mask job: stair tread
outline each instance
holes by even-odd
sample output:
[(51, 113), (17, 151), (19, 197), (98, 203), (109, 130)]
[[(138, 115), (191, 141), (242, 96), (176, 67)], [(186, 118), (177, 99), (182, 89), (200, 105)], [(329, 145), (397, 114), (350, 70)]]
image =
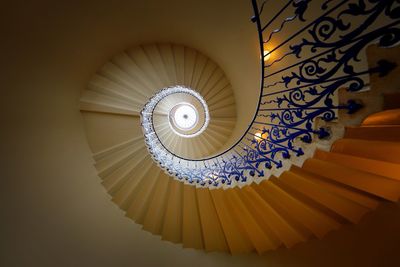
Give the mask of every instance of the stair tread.
[(148, 155), (145, 153), (145, 149), (142, 150), (143, 153), (138, 153), (134, 154), (132, 158), (131, 158), (118, 168), (114, 170), (114, 171), (103, 177), (102, 184), (110, 194), (110, 195), (114, 195), (116, 191), (118, 191), (122, 186), (129, 178), (135, 168), (140, 164), (145, 161)]
[(206, 188), (197, 188), (196, 191), (201, 223), (203, 236), (204, 244), (206, 251), (227, 251), (229, 250), (224, 233), (215, 208), (212, 198), (210, 194), (210, 190)]
[(184, 185), (183, 192), (183, 210), (182, 233), (182, 242), (184, 247), (187, 247), (199, 249), (203, 249), (204, 247), (203, 242), (201, 225), (200, 218), (197, 201), (196, 188), (190, 185)]
[(321, 186), (308, 180), (303, 178), (299, 175), (295, 173), (289, 171), (282, 174), (279, 179), (287, 182), (288, 185), (307, 196), (331, 210), (342, 216), (348, 220), (354, 223), (358, 222), (365, 213), (370, 210), (360, 205), (340, 196), (330, 192), (326, 190)]
[(177, 180), (171, 179), (169, 186), (169, 191), (166, 204), (166, 208), (164, 218), (163, 220), (162, 233), (161, 235), (163, 240), (167, 240), (176, 243), (180, 243), (182, 240), (182, 214), (183, 192), (183, 183)]
[(138, 223), (144, 223), (144, 217), (148, 208), (150, 201), (151, 197), (151, 193), (153, 190), (156, 183), (160, 176), (161, 170), (158, 166), (154, 165), (148, 173), (145, 179), (142, 179), (137, 187), (136, 193), (130, 204), (129, 208), (127, 209), (126, 216), (127, 216), (133, 219)]
[(241, 228), (246, 232), (247, 236), (251, 241), (253, 245), (259, 254), (277, 247), (277, 244), (271, 240), (267, 233), (263, 230), (263, 226), (259, 224), (252, 214), (248, 209), (242, 199), (242, 195), (241, 190), (232, 189), (234, 190), (224, 190), (228, 197), (228, 201), (232, 203), (234, 217), (239, 223)]
[(313, 234), (302, 224), (284, 207), (279, 199), (272, 196), (269, 191), (265, 189), (268, 181), (263, 181), (259, 184), (251, 184), (252, 187), (263, 200), (264, 202), (268, 204), (285, 223), (283, 231), (291, 236), (284, 236), (286, 237), (281, 239), (285, 241), (286, 246), (290, 247), (300, 241), (304, 241), (311, 237)]
[(216, 189), (210, 191), (216, 210), (224, 232), (231, 253), (234, 254), (250, 252), (254, 250), (253, 244), (251, 242), (248, 238), (243, 228), (241, 228), (238, 222), (235, 218), (232, 212), (233, 207), (231, 202), (227, 199), (223, 189)]
[(346, 127), (344, 138), (349, 139), (357, 139), (374, 140), (389, 141), (396, 142), (400, 142), (400, 126), (396, 125), (380, 125), (378, 126)]
[(349, 186), (326, 178), (320, 175), (311, 172), (303, 168), (292, 165), (290, 171), (295, 173), (306, 179), (311, 181), (317, 184), (330, 192), (334, 193), (370, 209), (374, 209), (379, 205), (379, 200), (377, 197)]
[(397, 164), (389, 162), (366, 158), (343, 154), (331, 152), (327, 152), (320, 150), (316, 150), (314, 157), (323, 160), (349, 167), (364, 171), (396, 180), (400, 181), (400, 164)]
[(253, 216), (263, 227), (263, 229), (269, 237), (272, 243), (277, 247), (282, 243), (287, 247), (291, 247), (295, 244), (299, 242), (304, 240), (300, 234), (285, 221), (285, 219), (280, 216), (253, 188), (252, 186), (246, 186), (241, 189), (241, 196), (248, 209), (253, 215)]
[(169, 184), (171, 178), (166, 175), (165, 173), (161, 173), (157, 181), (153, 192), (151, 196), (150, 204), (145, 216), (143, 225), (143, 229), (144, 229), (154, 234), (161, 234), (164, 216), (166, 208), (166, 202), (168, 194)]
[(332, 152), (346, 154), (360, 157), (367, 158), (384, 161), (395, 163), (400, 163), (400, 142), (377, 141), (373, 140), (349, 139), (340, 139), (333, 143), (331, 150)]
[(400, 183), (394, 180), (381, 176), (369, 173), (349, 167), (317, 159), (312, 158), (305, 161), (303, 168), (311, 172), (316, 173), (325, 177), (347, 185), (364, 191), (389, 200), (396, 201), (400, 195)]
[(172, 46), (169, 44), (161, 44), (157, 46), (159, 50), (165, 67), (165, 69), (168, 75), (169, 81), (173, 84), (177, 84), (177, 79), (175, 65), (174, 57), (172, 49)]
[(129, 174), (125, 182), (116, 193), (111, 196), (113, 196), (112, 200), (124, 210), (125, 210), (129, 207), (131, 200), (134, 196), (135, 190), (140, 182), (145, 177), (147, 173), (154, 164), (152, 160), (148, 154), (140, 165), (136, 166)]
[(400, 125), (400, 108), (396, 108), (398, 109), (392, 109), (381, 111), (368, 116), (367, 118), (363, 120), (362, 125)]
[(269, 181), (263, 184), (266, 191), (273, 197), (279, 200), (284, 207), (288, 210), (290, 210), (291, 214), (311, 232), (317, 236), (318, 238), (322, 238), (328, 232), (339, 227), (339, 223), (338, 223), (322, 213), (315, 209), (309, 206), (295, 198), (290, 194), (283, 189), (277, 184)]
[(95, 163), (95, 166), (98, 171), (99, 176), (104, 177), (108, 174), (116, 169), (122, 165), (127, 161), (135, 156), (137, 152), (145, 149), (145, 147), (144, 143), (140, 144), (132, 145), (130, 146), (115, 152), (99, 160)]

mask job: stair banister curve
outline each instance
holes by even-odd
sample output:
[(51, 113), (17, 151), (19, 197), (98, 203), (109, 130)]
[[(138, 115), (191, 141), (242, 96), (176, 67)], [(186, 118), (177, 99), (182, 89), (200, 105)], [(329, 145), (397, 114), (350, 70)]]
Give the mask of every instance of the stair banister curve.
[[(195, 159), (190, 159), (175, 155), (162, 146), (162, 153), (156, 154), (150, 144), (159, 144), (163, 142), (146, 142), (156, 161), (167, 173), (187, 182), (207, 186), (231, 185), (248, 182), (249, 178), (266, 176), (265, 170), (291, 165), (290, 156), (300, 157), (304, 154), (303, 147), (313, 142), (314, 136), (320, 139), (328, 138), (331, 134), (328, 127), (315, 127), (316, 118), (329, 123), (338, 118), (337, 110), (344, 109), (351, 114), (363, 107), (355, 100), (349, 100), (345, 103), (339, 103), (338, 90), (346, 86), (349, 91), (355, 92), (363, 89), (371, 73), (378, 73), (382, 76), (390, 72), (396, 65), (392, 62), (381, 60), (376, 67), (369, 68), (366, 62), (361, 60), (365, 48), (376, 41), (381, 47), (388, 47), (397, 43), (400, 35), (397, 27), (400, 22), (395, 7), (395, 1), (360, 1), (352, 4), (347, 0), (337, 2), (304, 0), (288, 1), (267, 23), (263, 21), (269, 1), (252, 0), (254, 15), (251, 20), (256, 26), (259, 38), (261, 65), (261, 89), (255, 115), (241, 137), (228, 149), (216, 155)], [(281, 41), (279, 33), (294, 25), (297, 31)], [(315, 18), (307, 19), (314, 7), (321, 11)], [(265, 49), (274, 40), (278, 38), (278, 45)], [(284, 60), (296, 63), (284, 65)], [(274, 54), (270, 63), (265, 60)], [(276, 24), (278, 28), (270, 30)]]

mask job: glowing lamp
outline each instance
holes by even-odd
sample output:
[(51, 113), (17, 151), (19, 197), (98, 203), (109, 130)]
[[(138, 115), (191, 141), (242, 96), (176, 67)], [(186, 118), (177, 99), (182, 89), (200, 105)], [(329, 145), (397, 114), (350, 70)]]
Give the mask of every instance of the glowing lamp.
[(268, 50), (264, 50), (264, 60), (265, 62), (269, 60), (271, 55), (271, 52)]

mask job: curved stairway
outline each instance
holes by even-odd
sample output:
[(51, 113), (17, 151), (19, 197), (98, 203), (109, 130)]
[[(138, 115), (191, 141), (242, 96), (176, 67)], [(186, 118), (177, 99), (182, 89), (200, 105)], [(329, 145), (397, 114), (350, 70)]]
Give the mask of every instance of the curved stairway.
[[(221, 69), (214, 63), (198, 52), (182, 46), (165, 44), (144, 46), (129, 50), (115, 57), (96, 74), (82, 96), (81, 105), (89, 143), (94, 153), (95, 166), (104, 186), (116, 204), (125, 212), (126, 216), (143, 225), (143, 229), (174, 243), (181, 243), (183, 247), (233, 253), (255, 252), (260, 253), (283, 246), (290, 248), (296, 244), (314, 238), (319, 238), (347, 223), (356, 223), (369, 211), (373, 210), (383, 201), (398, 201), (400, 193), (400, 123), (396, 122), (398, 113), (386, 112), (390, 116), (374, 115), (369, 116), (360, 127), (347, 127), (343, 138), (334, 142), (330, 151), (317, 150), (311, 158), (305, 160), (301, 167), (293, 165), (278, 177), (272, 176), (267, 179), (254, 180), (229, 186), (207, 187), (178, 180), (162, 170), (153, 160), (145, 145), (140, 122), (140, 110), (159, 89), (180, 85), (197, 90), (206, 99), (212, 120), (204, 133), (192, 139), (185, 139), (173, 133), (167, 124), (160, 121), (159, 138), (171, 152), (184, 158), (197, 159), (212, 156), (231, 146), (230, 136), (234, 130), (236, 116), (233, 92)], [(326, 121), (335, 119), (334, 109), (343, 108), (339, 105), (333, 105), (329, 93), (325, 101), (328, 109), (313, 107), (321, 102), (318, 94), (310, 89), (309, 94), (319, 100), (303, 109), (318, 110), (312, 119), (303, 118), (302, 110), (296, 115), (307, 123), (307, 129), (287, 125), (298, 132), (297, 138), (306, 133), (302, 140), (307, 146), (311, 141), (311, 134), (323, 137), (328, 133), (321, 128), (317, 131), (312, 129), (311, 121), (327, 112)], [(268, 137), (252, 135), (249, 143), (267, 141)], [(281, 142), (272, 143), (271, 150), (283, 147)], [(292, 110), (293, 103), (288, 103), (282, 114)], [(279, 81), (263, 88), (277, 87), (285, 81)], [(294, 151), (292, 142), (288, 142), (285, 151)], [(306, 4), (310, 1), (288, 1), (295, 4)], [(283, 153), (282, 157), (288, 161), (291, 155)], [(268, 104), (275, 105), (279, 101), (272, 99)], [(276, 99), (289, 102), (287, 96)], [(349, 111), (354, 107), (354, 102), (349, 102)], [(260, 114), (264, 119), (272, 116), (267, 114)], [(270, 93), (277, 94), (291, 89)], [(173, 105), (167, 106), (165, 112)]]
[(140, 140), (130, 141), (95, 154), (96, 166), (105, 186), (115, 203), (126, 212), (126, 216), (143, 225), (143, 229), (155, 234), (160, 235), (162, 239), (176, 243), (182, 243), (184, 247), (203, 249), (207, 251), (225, 251), (233, 253), (256, 251), (260, 253), (282, 246), (291, 247), (296, 244), (314, 237), (321, 238), (329, 232), (346, 223), (357, 223), (365, 213), (376, 208), (381, 201), (398, 201), (400, 193), (400, 125), (392, 126), (381, 125), (372, 127), (352, 127), (347, 129), (344, 138), (335, 142), (330, 152), (320, 150), (300, 168), (295, 166), (282, 174), (279, 178), (273, 177), (258, 184), (254, 183), (241, 188), (221, 189), (196, 188), (178, 181), (161, 171), (146, 152)]
[[(183, 101), (188, 101), (184, 94), (177, 94), (159, 104), (158, 112), (159, 117), (155, 119), (155, 127), (160, 139), (171, 152), (186, 158), (200, 158), (212, 155), (225, 147), (235, 128), (236, 118), (236, 109), (235, 100), (231, 85), (221, 69), (217, 64), (196, 50), (180, 45), (162, 44), (140, 46), (130, 49), (116, 56), (104, 65), (99, 72), (94, 75), (87, 88), (83, 93), (80, 102), (80, 108), (84, 113), (87, 124), (103, 123), (116, 130), (120, 127), (130, 136), (130, 141), (121, 147), (133, 145), (139, 150), (145, 150), (140, 123), (140, 112), (149, 99), (157, 92), (164, 88), (175, 86), (182, 86), (194, 89), (199, 92), (206, 101), (211, 118), (207, 127), (201, 135), (191, 138), (184, 138), (174, 133), (168, 125), (167, 112), (173, 105)], [(94, 151), (109, 149), (108, 145), (101, 141), (101, 145), (96, 142), (91, 144)], [(129, 139), (122, 138), (112, 144), (121, 144)], [(97, 139), (89, 133), (88, 139)]]
[[(347, 128), (344, 138), (335, 142), (330, 152), (319, 150), (300, 167), (293, 166), (278, 178), (273, 177), (258, 184), (254, 183), (242, 187), (213, 189), (197, 187), (180, 182), (163, 172), (154, 162), (147, 152), (140, 127), (138, 114), (139, 106), (134, 110), (125, 105), (110, 101), (109, 92), (119, 92), (111, 77), (103, 70), (103, 76), (96, 76), (89, 89), (82, 97), (82, 110), (86, 124), (89, 142), (94, 152), (95, 165), (104, 186), (116, 204), (126, 212), (126, 216), (143, 225), (143, 229), (160, 236), (164, 240), (180, 243), (185, 247), (215, 251), (226, 251), (232, 253), (239, 253), (255, 251), (260, 253), (283, 246), (289, 247), (314, 237), (321, 238), (329, 232), (338, 228), (344, 223), (357, 223), (365, 213), (376, 208), (380, 201), (397, 201), (400, 195), (400, 125), (365, 125)], [(216, 124), (211, 126), (206, 136), (198, 140), (193, 146), (203, 150), (205, 155), (222, 137), (220, 132), (226, 129)], [(169, 133), (163, 137), (178, 146), (177, 137)], [(209, 109), (214, 110), (215, 105), (211, 104)], [(95, 84), (101, 80), (103, 86)], [(371, 115), (367, 122), (377, 115)], [(216, 104), (221, 102), (210, 100)]]

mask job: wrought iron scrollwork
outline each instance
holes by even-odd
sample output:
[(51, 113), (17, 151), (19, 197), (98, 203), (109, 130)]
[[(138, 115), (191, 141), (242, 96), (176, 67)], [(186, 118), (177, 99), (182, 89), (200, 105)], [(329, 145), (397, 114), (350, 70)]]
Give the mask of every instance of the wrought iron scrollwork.
[[(371, 44), (376, 44), (382, 47), (390, 47), (400, 42), (400, 4), (398, 0), (347, 0), (335, 1), (289, 0), (282, 4), (282, 8), (268, 21), (262, 21), (261, 12), (265, 18), (266, 8), (271, 2), (263, 0), (259, 5), (257, 0), (252, 0), (254, 15), (251, 20), (257, 25), (260, 47), (260, 54), (264, 56), (264, 44), (268, 42), (289, 23), (295, 22), (299, 29), (269, 51), (278, 55), (270, 64), (261, 59), (261, 89), (257, 112), (242, 137), (231, 147), (222, 153), (208, 158), (192, 160), (179, 157), (171, 153), (157, 141), (153, 130), (144, 126), (144, 132), (149, 151), (162, 168), (179, 179), (205, 186), (231, 185), (235, 182), (246, 182), (253, 177), (265, 177), (269, 169), (280, 168), (289, 163), (288, 158), (304, 156), (304, 150), (298, 145), (298, 141), (308, 144), (313, 142), (314, 137), (325, 138), (330, 135), (329, 129), (315, 127), (317, 117), (327, 122), (337, 120), (337, 110), (344, 109), (353, 114), (363, 106), (356, 101), (350, 100), (346, 103), (338, 103), (338, 90), (344, 88), (351, 92), (361, 91), (368, 82), (369, 75), (375, 73), (383, 77), (396, 67), (394, 63), (384, 60), (379, 60), (376, 66), (369, 67), (363, 58), (364, 50)], [(143, 126), (152, 122), (148, 119), (142, 117)], [(290, 59), (290, 64), (282, 64), (285, 59)], [(279, 25), (278, 29), (270, 29), (271, 25)], [(321, 13), (310, 12), (318, 7)], [(281, 65), (280, 69), (275, 65)]]
[[(358, 91), (364, 88), (370, 73), (378, 73), (381, 77), (390, 72), (397, 65), (384, 60), (379, 61), (377, 66), (368, 69), (367, 63), (362, 64), (360, 55), (370, 43), (376, 43), (384, 47), (391, 46), (399, 42), (399, 4), (394, 1), (361, 0), (356, 2), (346, 1), (347, 5), (343, 7), (339, 4), (336, 10), (331, 10), (328, 15), (321, 16), (308, 26), (307, 32), (298, 43), (289, 44), (290, 52), (284, 54), (285, 57), (294, 56), (298, 62), (267, 75), (264, 79), (269, 79), (282, 73), (281, 79), (265, 86), (264, 91), (272, 89), (273, 93), (264, 93), (264, 97), (268, 100), (263, 100), (259, 115), (277, 125), (275, 127), (286, 127), (285, 135), (280, 136), (275, 141), (292, 141), (303, 134), (302, 141), (311, 142), (311, 135), (305, 132), (317, 134), (321, 139), (329, 135), (325, 129), (314, 130), (312, 125), (317, 117), (327, 121), (332, 121), (336, 119), (336, 113), (338, 109), (347, 109), (349, 113), (354, 113), (362, 106), (354, 100), (350, 100), (345, 104), (336, 104), (338, 89), (345, 88), (353, 92)], [(326, 10), (331, 1), (326, 1), (321, 8)], [(278, 86), (284, 86), (283, 90), (274, 90)], [(271, 68), (276, 61), (266, 67)]]

